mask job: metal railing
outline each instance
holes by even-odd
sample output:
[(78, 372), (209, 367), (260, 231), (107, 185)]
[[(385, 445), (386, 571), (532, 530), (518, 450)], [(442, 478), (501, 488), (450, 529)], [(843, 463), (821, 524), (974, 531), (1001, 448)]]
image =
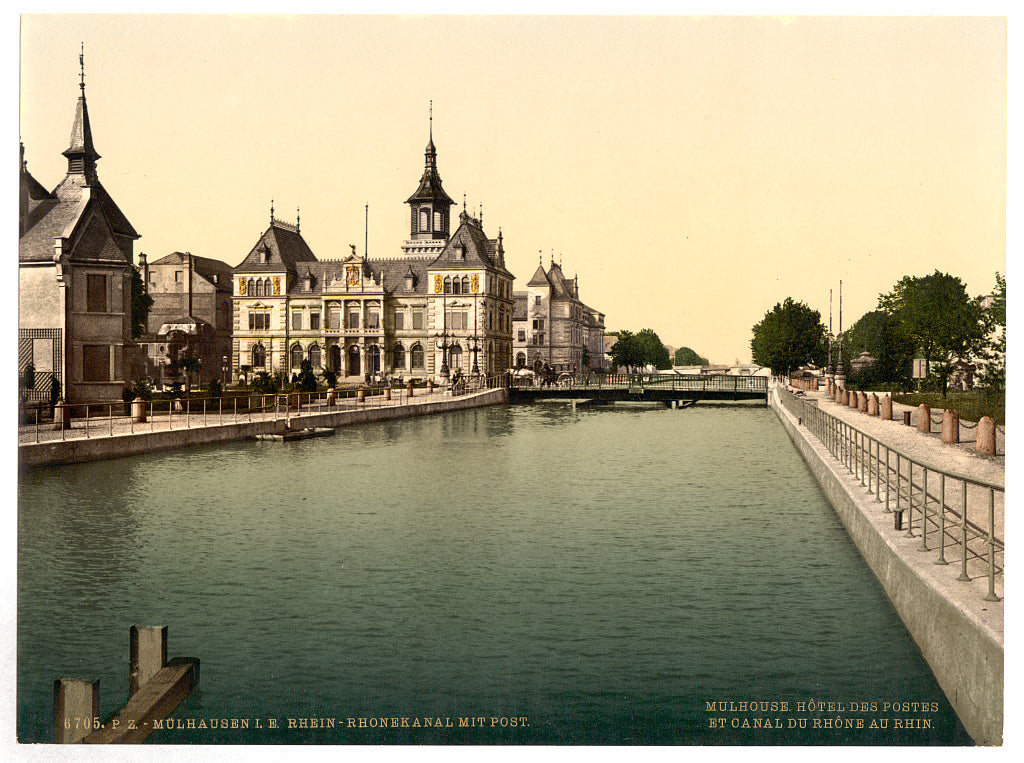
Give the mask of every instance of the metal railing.
[[(919, 552), (937, 551), (936, 565), (960, 564), (959, 581), (968, 582), (983, 575), (988, 577), (987, 601), (1001, 601), (995, 590), (996, 577), (1003, 579), (1004, 541), (997, 537), (996, 509), (1005, 510), (1005, 487), (936, 467), (884, 443), (845, 421), (820, 409), (816, 401), (801, 398), (778, 385), (774, 390), (780, 402), (850, 473), (894, 517), (894, 529), (910, 537), (920, 537)], [(948, 549), (960, 558), (947, 559)]]
[(594, 389), (639, 389), (650, 388), (691, 392), (700, 391), (723, 391), (767, 393), (769, 378), (762, 376), (732, 375), (634, 374), (580, 374), (560, 373), (551, 375), (550, 381), (543, 379), (542, 375), (511, 375), (511, 387), (528, 388), (543, 386), (570, 387)]
[(58, 405), (52, 418), (44, 417), (42, 409), (33, 410), (33, 420), (19, 427), (19, 444), (69, 440), (236, 424), (260, 421), (288, 420), (302, 415), (402, 406), (432, 395), (457, 396), (508, 386), (505, 375), (464, 377), (456, 384), (416, 387), (383, 385), (340, 390), (305, 393), (298, 392), (229, 394), (216, 398), (184, 398), (129, 402), (78, 402)]

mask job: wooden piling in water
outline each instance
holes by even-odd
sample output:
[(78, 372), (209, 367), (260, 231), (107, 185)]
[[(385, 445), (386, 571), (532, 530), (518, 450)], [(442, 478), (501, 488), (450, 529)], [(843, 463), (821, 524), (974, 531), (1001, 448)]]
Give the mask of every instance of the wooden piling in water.
[(60, 678), (55, 681), (53, 691), (54, 717), (54, 741), (59, 744), (73, 744), (82, 741), (90, 732), (94, 724), (99, 725), (99, 679), (91, 681), (68, 678)]

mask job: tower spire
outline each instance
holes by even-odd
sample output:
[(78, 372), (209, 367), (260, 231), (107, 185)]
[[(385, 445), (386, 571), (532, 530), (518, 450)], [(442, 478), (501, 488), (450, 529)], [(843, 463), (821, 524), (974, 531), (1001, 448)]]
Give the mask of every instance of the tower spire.
[[(410, 242), (446, 240), (449, 238), (449, 211), (454, 202), (443, 189), (442, 182), (437, 169), (437, 155), (432, 136), (432, 99), (429, 103), (429, 133), (428, 142), (425, 152), (425, 166), (417, 190), (405, 202), (410, 205)], [(417, 248), (411, 244), (402, 249), (408, 255)], [(440, 251), (436, 245), (429, 252)]]
[(75, 116), (68, 147), (62, 154), (68, 159), (68, 174), (83, 175), (87, 182), (96, 182), (96, 161), (101, 157), (94, 148), (86, 101), (84, 78), (84, 43), (82, 43), (79, 59), (80, 63), (80, 94), (76, 108)]

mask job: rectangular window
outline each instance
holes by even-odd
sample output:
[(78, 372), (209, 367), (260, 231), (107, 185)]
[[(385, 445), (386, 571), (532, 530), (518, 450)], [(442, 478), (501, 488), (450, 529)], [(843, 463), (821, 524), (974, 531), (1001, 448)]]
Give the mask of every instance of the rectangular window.
[(544, 331), (544, 323), (545, 323), (544, 319), (533, 319), (533, 329), (536, 331)]
[(87, 277), (87, 312), (107, 312), (107, 276), (100, 274), (89, 274)]
[(358, 310), (353, 310), (349, 312), (348, 328), (353, 329), (358, 329), (360, 326), (360, 314)]
[(174, 274), (174, 277), (175, 283), (181, 283), (182, 279), (182, 271), (178, 270), (176, 270)]
[(423, 310), (414, 310), (412, 316), (412, 326), (413, 330), (423, 330)]
[(379, 312), (376, 310), (371, 310), (368, 312), (366, 326), (369, 329), (375, 329), (379, 328)]
[(394, 330), (404, 330), (404, 311), (396, 310), (394, 314)]
[(293, 311), (292, 316), (292, 321), (291, 330), (298, 331), (302, 329), (302, 313), (299, 311)]
[(518, 341), (521, 342), (525, 342), (526, 340), (526, 334), (525, 330), (521, 329), (519, 330), (518, 331)]
[(310, 330), (319, 331), (320, 329), (320, 312), (310, 312)]
[(249, 312), (249, 328), (254, 331), (267, 330), (270, 328), (270, 314), (261, 312)]
[(337, 307), (328, 309), (328, 329), (333, 330), (340, 330), (342, 327), (341, 323), (342, 315), (341, 309)]
[(106, 345), (84, 345), (82, 349), (83, 355), (83, 368), (82, 379), (86, 382), (103, 382), (110, 381), (110, 347)]

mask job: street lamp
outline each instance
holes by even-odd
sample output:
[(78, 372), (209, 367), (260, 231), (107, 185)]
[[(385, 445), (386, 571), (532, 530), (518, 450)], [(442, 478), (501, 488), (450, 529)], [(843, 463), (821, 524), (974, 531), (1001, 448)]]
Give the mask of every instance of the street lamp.
[(442, 310), (443, 320), (443, 332), (439, 335), (435, 334), (435, 344), (437, 348), (442, 350), (442, 364), (439, 372), (441, 377), (446, 380), (449, 378), (448, 357), (448, 347), (449, 349), (446, 315), (446, 300), (444, 297)]
[(478, 295), (474, 300), (474, 328), (473, 335), (471, 339), (471, 350), (473, 354), (473, 358), (472, 375), (479, 376), (478, 358), (479, 342), (477, 330), (478, 328)]

